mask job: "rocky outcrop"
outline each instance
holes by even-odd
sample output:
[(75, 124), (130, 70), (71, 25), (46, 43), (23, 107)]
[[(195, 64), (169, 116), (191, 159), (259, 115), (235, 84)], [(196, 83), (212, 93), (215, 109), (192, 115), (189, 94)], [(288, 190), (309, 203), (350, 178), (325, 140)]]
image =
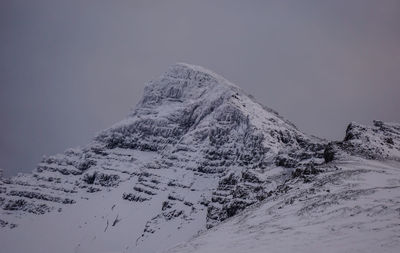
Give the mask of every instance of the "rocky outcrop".
[(336, 159), (341, 159), (347, 155), (360, 156), (369, 159), (376, 159), (381, 160), (385, 159), (394, 160), (400, 160), (400, 124), (396, 123), (388, 123), (380, 121), (374, 121), (372, 126), (366, 126), (352, 122), (348, 126), (343, 141), (329, 143), (324, 152), (324, 158), (326, 162), (329, 162)]

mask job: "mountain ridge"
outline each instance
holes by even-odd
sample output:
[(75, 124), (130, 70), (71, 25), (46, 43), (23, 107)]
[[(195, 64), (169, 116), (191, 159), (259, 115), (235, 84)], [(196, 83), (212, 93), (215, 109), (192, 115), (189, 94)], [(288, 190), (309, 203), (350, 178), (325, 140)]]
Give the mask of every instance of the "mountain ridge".
[[(86, 147), (67, 150), (64, 154), (45, 157), (31, 174), (20, 175), (9, 179), (0, 179), (0, 240), (6, 252), (21, 252), (30, 247), (31, 252), (53, 251), (64, 252), (105, 252), (109, 251), (132, 252), (156, 252), (188, 240), (200, 232), (215, 227), (225, 220), (234, 219), (250, 206), (258, 205), (272, 198), (281, 198), (295, 185), (306, 186), (321, 176), (331, 174), (331, 163), (356, 159), (380, 159), (396, 158), (400, 143), (399, 126), (393, 123), (377, 122), (373, 128), (350, 124), (343, 141), (330, 142), (304, 134), (291, 123), (269, 108), (261, 105), (239, 88), (222, 77), (201, 67), (178, 62), (165, 73), (147, 85), (142, 98), (128, 117), (101, 132)], [(380, 157), (371, 156), (370, 146), (383, 153)], [(18, 238), (25, 238), (26, 245), (12, 243)], [(62, 235), (72, 233), (71, 239), (60, 242)], [(38, 227), (42, 227), (43, 235), (32, 233)], [(50, 244), (46, 236), (50, 236), (58, 244)], [(303, 198), (305, 193), (314, 195), (306, 189), (299, 198)]]

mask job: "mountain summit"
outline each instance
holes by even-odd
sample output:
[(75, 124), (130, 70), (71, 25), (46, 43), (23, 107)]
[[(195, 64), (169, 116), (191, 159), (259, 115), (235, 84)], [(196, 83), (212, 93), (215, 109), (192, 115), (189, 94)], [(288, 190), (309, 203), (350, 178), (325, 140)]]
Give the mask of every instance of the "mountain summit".
[[(280, 247), (278, 241), (257, 244), (257, 238), (278, 238), (271, 236), (277, 232), (292, 243), (285, 243), (288, 250), (298, 248), (308, 252), (311, 246), (299, 243), (314, 239), (301, 229), (314, 227), (329, 237), (337, 231), (348, 233), (349, 244), (361, 238), (352, 236), (364, 231), (369, 239), (374, 234), (386, 242), (385, 249), (395, 249), (399, 245), (397, 240), (400, 206), (398, 153), (400, 149), (399, 124), (378, 122), (372, 128), (351, 123), (344, 140), (330, 143), (303, 133), (273, 110), (261, 105), (239, 88), (222, 77), (201, 67), (180, 63), (173, 66), (159, 78), (150, 82), (145, 88), (143, 96), (134, 111), (126, 118), (100, 133), (86, 147), (66, 150), (64, 154), (45, 157), (33, 172), (8, 179), (0, 179), (0, 250), (8, 252), (161, 252), (169, 248), (171, 252), (222, 252), (225, 248), (238, 253), (252, 249), (256, 252), (264, 251), (272, 245)], [(362, 229), (337, 225), (343, 221), (351, 220), (353, 216), (363, 218), (360, 222)], [(229, 231), (235, 231), (237, 237), (229, 237)], [(249, 244), (236, 245), (245, 238)], [(340, 241), (333, 235), (331, 244)], [(365, 244), (368, 252), (370, 242), (366, 239)], [(315, 216), (320, 223), (311, 223)]]

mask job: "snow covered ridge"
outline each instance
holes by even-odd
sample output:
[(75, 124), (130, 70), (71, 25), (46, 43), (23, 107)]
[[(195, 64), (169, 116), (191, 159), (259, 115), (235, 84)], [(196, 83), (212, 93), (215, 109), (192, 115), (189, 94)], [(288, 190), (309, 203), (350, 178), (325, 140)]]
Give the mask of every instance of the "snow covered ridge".
[(348, 126), (344, 140), (341, 142), (337, 143), (341, 148), (356, 156), (358, 154), (371, 159), (387, 159), (400, 161), (400, 124), (396, 123), (385, 123), (381, 121), (374, 121), (374, 126), (363, 126), (356, 123), (352, 123)]
[[(157, 252), (186, 241), (189, 243), (170, 250), (188, 252), (197, 239), (189, 240), (201, 232), (211, 228), (208, 233), (222, 233), (227, 225), (242, 230), (232, 221), (255, 210), (271, 210), (266, 214), (259, 215), (256, 221), (268, 225), (274, 217), (274, 226), (282, 226), (290, 219), (296, 220), (300, 229), (304, 224), (298, 221), (319, 215), (322, 224), (330, 224), (330, 214), (326, 212), (349, 200), (363, 208), (375, 201), (386, 207), (386, 222), (394, 226), (380, 229), (378, 235), (391, 236), (397, 231), (399, 222), (396, 210), (400, 210), (398, 186), (400, 182), (398, 161), (400, 146), (399, 124), (377, 122), (371, 127), (350, 124), (343, 141), (330, 143), (303, 133), (272, 110), (258, 103), (238, 87), (220, 76), (201, 67), (180, 63), (173, 66), (159, 78), (150, 82), (135, 110), (126, 118), (97, 135), (92, 142), (83, 148), (69, 149), (65, 153), (44, 158), (32, 173), (0, 180), (0, 250), (6, 252), (55, 252)], [(372, 191), (367, 186), (376, 174), (380, 178)], [(259, 234), (267, 233), (267, 226), (259, 226)], [(281, 215), (278, 210), (287, 208), (289, 215)], [(203, 252), (210, 252), (210, 248), (196, 247)], [(358, 183), (361, 174), (369, 180)], [(239, 246), (237, 252), (247, 251)], [(368, 216), (371, 212), (359, 211)], [(392, 165), (384, 165), (389, 159)], [(326, 207), (318, 205), (326, 202)], [(18, 239), (24, 243), (15, 243)], [(367, 195), (369, 199), (360, 198)]]

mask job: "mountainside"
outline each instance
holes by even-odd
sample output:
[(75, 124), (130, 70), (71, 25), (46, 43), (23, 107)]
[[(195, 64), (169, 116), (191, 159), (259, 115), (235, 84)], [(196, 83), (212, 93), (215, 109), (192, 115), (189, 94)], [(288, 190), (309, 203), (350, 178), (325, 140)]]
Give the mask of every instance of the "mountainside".
[(400, 163), (393, 161), (373, 161), (354, 157), (346, 160), (339, 160), (317, 168), (319, 172), (314, 175), (310, 173), (294, 173), (292, 178), (287, 181), (269, 194), (265, 200), (252, 206), (214, 228), (202, 233), (198, 236), (167, 251), (169, 253), (191, 253), (226, 252), (233, 253), (246, 252), (250, 253), (269, 252), (342, 252), (400, 252)]
[[(361, 250), (379, 239), (388, 251), (399, 249), (400, 201), (400, 124), (375, 121), (373, 128), (350, 123), (343, 141), (330, 143), (303, 133), (272, 110), (261, 105), (239, 88), (215, 73), (197, 66), (180, 63), (173, 66), (158, 79), (151, 82), (146, 86), (143, 96), (136, 108), (127, 118), (100, 133), (86, 147), (67, 150), (64, 154), (46, 157), (32, 173), (0, 180), (0, 252), (160, 252), (172, 247), (171, 252), (222, 252), (226, 250), (237, 252), (263, 252), (267, 249), (278, 252), (273, 245), (283, 244), (289, 249), (296, 249), (301, 241), (304, 251), (313, 248), (312, 240), (321, 241), (322, 236), (333, 237), (331, 241), (321, 242), (321, 247), (338, 244), (344, 231), (351, 245)], [(350, 240), (362, 241), (359, 247)], [(346, 221), (356, 226), (345, 226)]]

